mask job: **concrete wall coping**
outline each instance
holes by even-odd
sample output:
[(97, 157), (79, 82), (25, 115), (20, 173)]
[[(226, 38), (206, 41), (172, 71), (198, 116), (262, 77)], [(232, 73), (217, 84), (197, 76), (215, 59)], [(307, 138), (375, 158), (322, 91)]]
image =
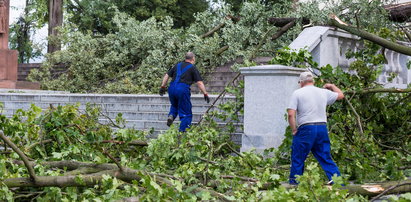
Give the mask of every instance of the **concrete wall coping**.
[(297, 38), (291, 43), (289, 47), (292, 49), (302, 49), (306, 48), (307, 50), (311, 52), (323, 41), (325, 37), (338, 37), (356, 40), (360, 40), (360, 37), (357, 36), (349, 33), (343, 30), (337, 29), (332, 27), (322, 26), (313, 26), (315, 27), (310, 27), (303, 30)]
[(303, 68), (299, 68), (281, 65), (261, 65), (263, 66), (258, 66), (246, 67), (240, 68), (240, 72), (244, 75), (250, 76), (251, 75), (259, 75), (263, 76), (272, 75), (298, 75), (302, 72), (307, 71), (307, 70)]

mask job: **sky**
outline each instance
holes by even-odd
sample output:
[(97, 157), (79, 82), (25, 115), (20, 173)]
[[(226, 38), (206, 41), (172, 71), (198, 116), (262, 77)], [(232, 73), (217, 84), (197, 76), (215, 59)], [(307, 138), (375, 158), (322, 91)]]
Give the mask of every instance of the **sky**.
[[(10, 24), (11, 24), (17, 21), (19, 16), (23, 13), (25, 5), (25, 1), (23, 0), (10, 0)], [(44, 44), (44, 48), (45, 47), (43, 51), (44, 55), (47, 51), (46, 40), (48, 34), (48, 30), (47, 26), (46, 26), (41, 29), (36, 31), (36, 32), (33, 38), (34, 38), (34, 41), (38, 43)], [(32, 63), (38, 63), (42, 62), (43, 58), (38, 58), (30, 61)]]
[[(17, 21), (18, 17), (23, 13), (25, 5), (25, 1), (23, 0), (10, 0), (10, 4), (11, 8), (10, 13), (10, 24), (11, 24)], [(48, 30), (47, 26), (46, 26), (36, 32), (34, 36), (34, 41), (45, 45), (48, 32)], [(39, 58), (31, 61), (29, 62), (41, 62), (43, 58)], [(398, 3), (410, 2), (411, 0), (397, 0)], [(45, 47), (43, 53), (47, 52), (46, 51), (46, 48)], [(309, 0), (299, 0), (303, 2)]]

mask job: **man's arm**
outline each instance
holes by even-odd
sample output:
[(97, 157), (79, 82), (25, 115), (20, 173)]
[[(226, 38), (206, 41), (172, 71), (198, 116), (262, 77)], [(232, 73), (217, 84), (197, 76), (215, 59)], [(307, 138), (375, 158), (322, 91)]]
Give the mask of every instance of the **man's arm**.
[(197, 84), (197, 85), (200, 90), (204, 95), (208, 95), (207, 90), (206, 92), (205, 86), (203, 82), (204, 81), (199, 81), (195, 83)]
[(292, 130), (292, 134), (295, 135), (297, 131), (296, 124), (296, 120), (295, 116), (296, 114), (296, 110), (292, 109), (289, 109), (287, 110), (288, 114), (288, 121), (290, 126)]
[(337, 87), (333, 84), (330, 84), (328, 83), (324, 85), (323, 88), (325, 88), (337, 93), (338, 93), (337, 101), (338, 100), (340, 100), (344, 98), (344, 95), (342, 91)]
[(163, 78), (161, 86), (162, 88), (166, 87), (169, 77), (170, 76), (166, 73)]

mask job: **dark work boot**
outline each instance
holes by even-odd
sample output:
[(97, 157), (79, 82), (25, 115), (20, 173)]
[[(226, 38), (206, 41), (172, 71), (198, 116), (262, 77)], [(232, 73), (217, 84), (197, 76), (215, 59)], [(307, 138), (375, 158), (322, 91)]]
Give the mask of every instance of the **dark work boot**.
[(169, 115), (167, 121), (167, 126), (169, 126), (169, 128), (172, 124), (175, 118), (171, 115)]

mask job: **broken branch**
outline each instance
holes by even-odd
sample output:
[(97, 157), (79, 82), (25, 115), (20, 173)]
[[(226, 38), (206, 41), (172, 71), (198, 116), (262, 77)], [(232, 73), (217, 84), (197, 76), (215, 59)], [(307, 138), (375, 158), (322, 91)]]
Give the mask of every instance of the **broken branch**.
[(35, 182), (37, 181), (37, 177), (35, 174), (34, 170), (27, 157), (13, 142), (4, 135), (3, 131), (0, 131), (0, 138), (4, 140), (3, 141), (13, 149), (13, 151), (17, 153), (24, 163), (24, 164), (27, 169), (30, 176), (31, 180)]
[(344, 93), (349, 94), (360, 94), (377, 93), (411, 93), (411, 89), (410, 88), (406, 89), (388, 88), (376, 88), (374, 89), (369, 89), (354, 91), (347, 91)]
[(333, 15), (331, 15), (330, 25), (341, 29), (365, 39), (377, 44), (381, 46), (394, 51), (400, 53), (411, 56), (411, 48), (407, 46), (401, 45), (397, 43), (388, 40), (371, 33), (359, 29), (350, 25), (348, 25), (340, 20), (337, 16)]

